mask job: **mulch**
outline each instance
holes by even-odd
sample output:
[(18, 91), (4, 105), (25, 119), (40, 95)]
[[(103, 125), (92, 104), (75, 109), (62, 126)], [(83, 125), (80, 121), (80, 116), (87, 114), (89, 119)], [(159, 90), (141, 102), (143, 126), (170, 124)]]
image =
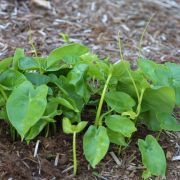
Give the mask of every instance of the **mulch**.
[[(26, 54), (31, 55), (34, 53), (30, 42), (33, 40), (39, 55), (46, 55), (53, 49), (64, 43), (59, 33), (65, 33), (69, 35), (71, 41), (85, 44), (95, 53), (96, 53), (103, 59), (107, 57), (113, 62), (119, 60), (118, 35), (120, 31), (123, 44), (123, 52), (126, 60), (131, 61), (132, 65), (136, 65), (136, 61), (138, 54), (139, 41), (145, 26), (151, 16), (154, 15), (145, 35), (143, 42), (141, 51), (143, 56), (149, 59), (162, 63), (169, 61), (172, 62), (180, 63), (180, 0), (97, 0), (99, 1), (91, 0), (52, 0), (50, 9), (44, 8), (40, 6), (32, 0), (0, 0), (0, 59), (13, 55), (15, 48), (20, 47), (25, 49)], [(129, 147), (118, 157), (122, 166), (117, 165), (109, 152), (104, 160), (98, 165), (96, 169), (91, 169), (84, 157), (82, 150), (82, 135), (78, 136), (78, 174), (75, 179), (72, 175), (72, 138), (63, 134), (61, 129), (59, 133), (49, 138), (39, 137), (33, 141), (28, 145), (24, 142), (17, 141), (13, 143), (10, 137), (8, 126), (2, 122), (0, 124), (0, 179), (4, 180), (9, 179), (17, 180), (30, 179), (35, 180), (76, 179), (131, 180), (140, 180), (143, 169), (139, 152), (137, 148), (137, 138), (144, 138), (148, 131), (142, 127), (142, 131), (135, 135)], [(161, 136), (160, 143), (164, 149), (168, 160), (167, 177), (168, 180), (176, 180), (180, 179), (180, 165), (179, 161), (172, 161), (172, 157), (178, 153), (180, 142), (180, 134), (164, 132)], [(33, 156), (35, 147), (38, 140), (40, 140), (37, 157)], [(112, 146), (110, 150), (117, 155), (118, 150), (116, 146)], [(53, 165), (57, 156), (59, 156), (58, 166)], [(151, 178), (156, 180), (159, 178)]]

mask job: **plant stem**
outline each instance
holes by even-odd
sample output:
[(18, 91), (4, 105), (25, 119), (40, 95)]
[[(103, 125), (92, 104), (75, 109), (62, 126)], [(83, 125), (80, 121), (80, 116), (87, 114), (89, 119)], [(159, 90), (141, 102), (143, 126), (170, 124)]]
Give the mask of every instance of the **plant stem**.
[(133, 84), (137, 97), (138, 101), (140, 100), (140, 97), (138, 89), (134, 80), (131, 74), (127, 68), (126, 69), (131, 80)]
[(102, 121), (104, 117), (113, 111), (113, 109), (111, 109), (101, 115), (99, 118), (99, 125), (101, 126), (102, 125)]
[(143, 99), (144, 91), (146, 90), (142, 89), (141, 92), (140, 99), (139, 97), (138, 104), (136, 112), (136, 114), (135, 125), (137, 122), (137, 118), (139, 115), (141, 111), (142, 97)]
[(6, 94), (1, 86), (0, 87), (0, 91), (4, 98), (6, 102), (7, 100), (8, 99)]
[(98, 107), (97, 113), (96, 114), (95, 125), (98, 126), (99, 126), (101, 122), (100, 121), (100, 117), (103, 103), (105, 96), (106, 91), (110, 80), (112, 76), (112, 72), (110, 72), (104, 86), (103, 91), (101, 95), (100, 101)]
[[(131, 80), (135, 90), (138, 100), (139, 102), (140, 96), (138, 90), (138, 89), (134, 80), (132, 76), (130, 70), (129, 72), (128, 68), (126, 68), (125, 64), (124, 67), (128, 73), (129, 76)], [(120, 38), (120, 31), (118, 34), (118, 41), (119, 39), (118, 44), (120, 52), (120, 56), (121, 60), (125, 62), (122, 50), (123, 49), (122, 46), (123, 46)]]
[(48, 123), (46, 133), (45, 137), (47, 138), (49, 135), (49, 125)]
[(152, 20), (155, 14), (153, 14), (148, 21), (141, 36), (138, 49), (138, 58), (139, 60), (141, 56), (141, 52), (143, 39), (148, 27)]
[(73, 170), (74, 177), (76, 175), (77, 171), (77, 163), (76, 150), (76, 132), (74, 132), (73, 135), (73, 162), (74, 172)]
[(158, 134), (156, 138), (157, 141), (159, 141), (161, 133), (162, 133), (162, 129), (161, 129)]

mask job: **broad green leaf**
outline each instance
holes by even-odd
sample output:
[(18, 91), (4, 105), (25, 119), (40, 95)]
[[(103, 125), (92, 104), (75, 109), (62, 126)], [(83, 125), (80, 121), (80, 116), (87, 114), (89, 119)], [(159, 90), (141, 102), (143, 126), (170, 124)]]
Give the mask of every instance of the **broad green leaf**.
[(164, 64), (168, 67), (172, 74), (172, 76), (174, 80), (175, 81), (180, 83), (180, 64), (177, 64), (168, 62)]
[(24, 70), (37, 70), (41, 67), (40, 66), (36, 60), (35, 62), (35, 59), (31, 57), (24, 57), (20, 59), (19, 62), (19, 69)]
[(180, 123), (177, 122), (176, 118), (171, 115), (167, 113), (158, 113), (157, 115), (157, 119), (159, 120), (161, 128), (162, 129), (169, 131), (180, 131)]
[(125, 137), (121, 134), (116, 132), (109, 129), (107, 129), (107, 132), (110, 142), (120, 146), (127, 146), (127, 144), (125, 140)]
[(173, 87), (175, 91), (176, 97), (176, 105), (180, 106), (180, 65), (178, 64), (168, 62), (168, 63), (165, 64), (169, 69), (172, 75), (171, 83), (171, 87)]
[(6, 87), (11, 90), (15, 87), (22, 83), (22, 82), (26, 81), (26, 77), (24, 75), (17, 71), (12, 69), (10, 69), (5, 71), (1, 74), (0, 75), (0, 84), (4, 86), (5, 87)]
[(1, 73), (9, 68), (12, 62), (13, 58), (14, 57), (10, 57), (0, 60), (0, 73)]
[(138, 65), (148, 79), (153, 80), (155, 82), (157, 78), (155, 74), (155, 71), (157, 67), (158, 69), (158, 65), (154, 62), (150, 60), (144, 59), (139, 59), (138, 61)]
[(48, 87), (45, 85), (38, 86), (35, 90), (33, 86), (29, 81), (25, 81), (16, 88), (14, 89), (12, 93), (9, 97), (7, 101), (6, 107), (8, 116), (11, 123), (15, 128), (21, 136), (22, 138), (23, 139), (28, 131), (30, 130), (30, 128), (36, 124), (42, 116), (46, 108), (47, 102), (46, 98), (48, 90)]
[(46, 83), (50, 82), (50, 78), (46, 75), (40, 74), (36, 72), (37, 73), (25, 73), (25, 75), (27, 79), (28, 80), (34, 85), (38, 86), (44, 84), (48, 84)]
[(86, 132), (83, 139), (83, 149), (85, 156), (87, 160), (91, 165), (94, 168), (103, 158), (106, 154), (108, 150), (110, 142), (108, 137), (107, 132), (105, 127), (101, 126), (97, 128), (96, 126), (91, 125)]
[(128, 77), (128, 71), (132, 71), (130, 69), (130, 63), (127, 61), (120, 61), (117, 63), (113, 64), (112, 78), (116, 78), (116, 79), (120, 80), (124, 77)]
[(90, 97), (90, 93), (86, 82), (86, 74), (88, 69), (88, 65), (84, 64), (79, 64), (77, 65), (69, 72), (67, 76), (67, 80), (66, 80), (68, 84), (73, 85), (76, 93), (83, 98), (85, 102), (89, 102), (88, 101)]
[(111, 91), (107, 93), (105, 97), (105, 100), (108, 105), (109, 106), (114, 110), (119, 113), (126, 111), (128, 111), (132, 110), (132, 107), (134, 107), (136, 103), (135, 102), (132, 97), (127, 94), (123, 92), (119, 91)]
[(69, 64), (73, 64), (80, 60), (80, 56), (88, 52), (90, 50), (87, 47), (77, 43), (72, 43), (74, 44), (69, 44), (58, 48), (54, 50), (51, 52), (50, 53), (47, 59), (47, 66), (49, 69), (51, 65), (52, 67), (52, 65), (58, 63), (56, 62), (64, 61), (64, 62)]
[(153, 84), (156, 86), (164, 86), (173, 87), (171, 86), (172, 82), (172, 75), (169, 69), (164, 65), (159, 65), (157, 69), (156, 67), (155, 71), (154, 69), (156, 78), (153, 82)]
[(175, 93), (173, 89), (169, 87), (161, 87), (156, 89), (148, 88), (145, 92), (143, 98), (143, 103), (151, 110), (158, 113), (161, 112), (172, 113), (173, 109), (175, 105)]
[(18, 63), (19, 63), (18, 65), (20, 70), (25, 70), (23, 71), (32, 70), (37, 70), (42, 72), (46, 70), (46, 62), (47, 62), (46, 58), (36, 57), (24, 57), (20, 59)]
[(160, 64), (156, 64), (155, 62), (148, 60), (142, 60), (142, 59), (138, 61), (139, 65), (139, 66), (147, 78), (153, 82), (153, 85), (158, 86), (167, 86), (172, 88), (175, 90), (176, 98), (176, 105), (180, 106), (180, 74), (180, 65), (178, 64), (171, 63), (169, 62), (164, 65)]
[(124, 116), (116, 115), (110, 115), (105, 118), (105, 122), (108, 128), (115, 132), (120, 133), (124, 136), (129, 137), (131, 137), (132, 133), (136, 131), (137, 130), (134, 123), (128, 118)]
[(24, 49), (18, 48), (15, 50), (15, 53), (13, 59), (13, 69), (17, 70), (18, 68), (19, 60), (25, 56), (24, 53)]
[(81, 132), (86, 126), (88, 122), (84, 121), (79, 122), (77, 125), (72, 125), (70, 120), (68, 118), (64, 117), (63, 120), (62, 125), (64, 133), (69, 134), (73, 134), (74, 132), (77, 133)]
[[(140, 139), (138, 140), (138, 144), (142, 157), (142, 161), (146, 169), (144, 173), (143, 174), (143, 178), (147, 178), (153, 175), (156, 176), (160, 176), (164, 178), (165, 177), (166, 169), (166, 160), (165, 155), (162, 148), (161, 147), (158, 143), (156, 139), (151, 135), (148, 135), (145, 140)], [(148, 177), (147, 175), (148, 173)]]

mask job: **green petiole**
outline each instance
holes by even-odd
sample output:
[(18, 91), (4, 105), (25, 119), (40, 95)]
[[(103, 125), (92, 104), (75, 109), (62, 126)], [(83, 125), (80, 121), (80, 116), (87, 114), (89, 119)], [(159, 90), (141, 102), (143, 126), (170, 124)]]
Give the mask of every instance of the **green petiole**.
[(98, 108), (95, 121), (95, 125), (97, 126), (101, 125), (100, 114), (101, 116), (102, 107), (104, 100), (106, 91), (108, 87), (108, 85), (112, 76), (112, 71), (110, 71), (110, 72), (104, 86), (102, 94), (100, 100), (98, 107)]

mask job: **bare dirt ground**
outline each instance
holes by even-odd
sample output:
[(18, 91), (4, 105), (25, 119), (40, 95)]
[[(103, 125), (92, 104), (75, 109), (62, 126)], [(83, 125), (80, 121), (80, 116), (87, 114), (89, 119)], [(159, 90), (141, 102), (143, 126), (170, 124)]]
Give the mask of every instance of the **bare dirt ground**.
[[(180, 63), (180, 0), (80, 0), (52, 0), (50, 9), (40, 7), (32, 0), (27, 1), (23, 0), (0, 0), (0, 59), (13, 55), (15, 48), (20, 47), (24, 48), (27, 54), (34, 54), (29, 41), (31, 35), (39, 54), (45, 55), (53, 49), (64, 43), (59, 33), (66, 33), (70, 36), (71, 41), (78, 42), (85, 44), (89, 47), (102, 58), (108, 57), (113, 61), (119, 60), (119, 50), (117, 44), (119, 31), (121, 32), (124, 45), (124, 56), (135, 65), (138, 52), (138, 46), (141, 35), (148, 19), (154, 14), (155, 15), (146, 33), (142, 47), (142, 53), (145, 57), (162, 63), (167, 61)], [(61, 133), (47, 139), (39, 136), (40, 144), (37, 158), (33, 157), (34, 150), (37, 139), (28, 145), (19, 141), (12, 142), (8, 133), (9, 128), (1, 122), (0, 135), (0, 179), (4, 180), (8, 179), (19, 180), (27, 179), (38, 180), (77, 179), (129, 180), (140, 180), (143, 169), (136, 143), (138, 137), (144, 137), (148, 130), (144, 129), (135, 136), (129, 148), (124, 151), (119, 158), (121, 162), (121, 166), (117, 165), (112, 157), (109, 153), (103, 161), (94, 170), (89, 167), (82, 153), (82, 147), (81, 136), (79, 136), (78, 151), (79, 168), (77, 177), (73, 178), (72, 173), (72, 160), (71, 137), (66, 136)], [(180, 165), (179, 161), (172, 161), (172, 156), (177, 155), (180, 142), (180, 134), (163, 133), (160, 142), (166, 153), (168, 161), (167, 180), (180, 180)], [(59, 154), (59, 164), (54, 166), (55, 157)], [(117, 154), (117, 147), (112, 147), (110, 150)], [(93, 120), (89, 115), (88, 119)]]

